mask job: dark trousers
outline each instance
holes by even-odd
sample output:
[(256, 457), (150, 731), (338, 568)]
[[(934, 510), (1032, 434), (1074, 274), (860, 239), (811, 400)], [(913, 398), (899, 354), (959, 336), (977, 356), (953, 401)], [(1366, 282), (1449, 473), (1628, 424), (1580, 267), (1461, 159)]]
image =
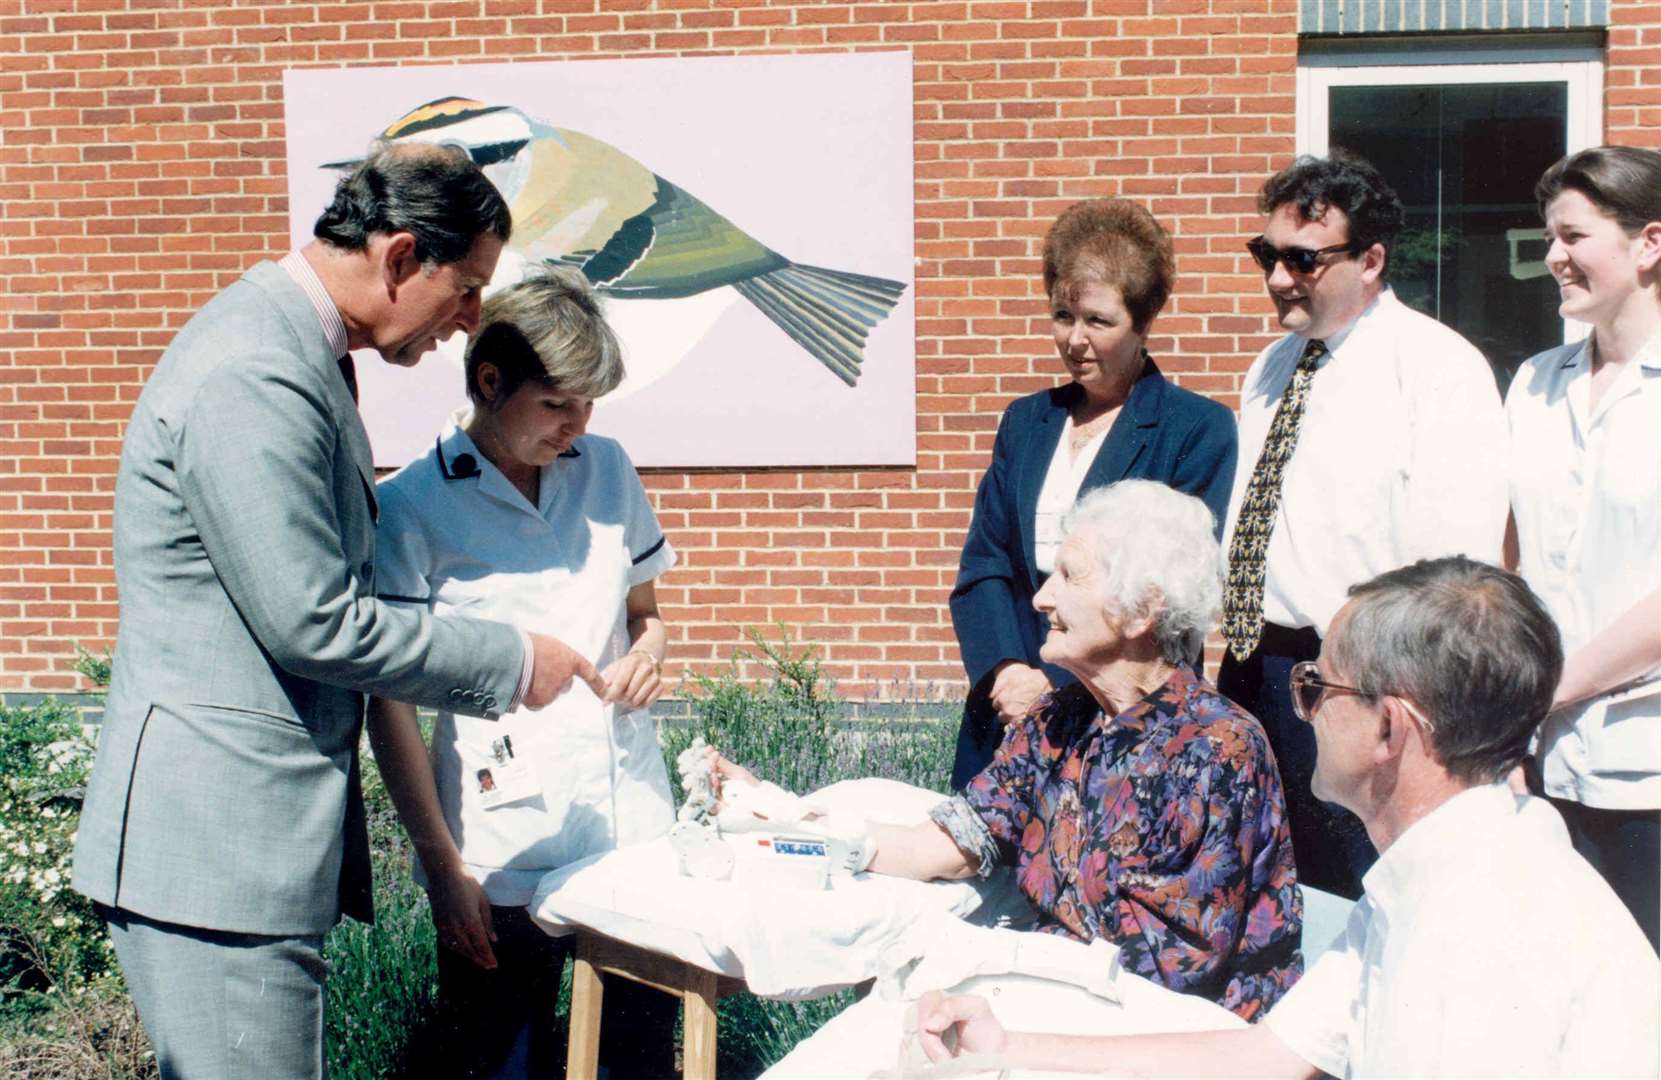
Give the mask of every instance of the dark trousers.
[(1378, 856), (1359, 819), (1342, 807), (1316, 799), (1310, 788), (1317, 754), (1313, 728), (1294, 714), (1289, 684), (1290, 669), (1298, 662), (1318, 658), (1321, 638), (1312, 628), (1289, 629), (1266, 623), (1258, 648), (1243, 661), (1236, 661), (1231, 653), (1225, 653), (1217, 682), (1220, 692), (1253, 714), (1262, 724), (1275, 757), (1284, 788), (1299, 883), (1352, 899), (1361, 897), (1361, 878)]
[(1661, 810), (1624, 811), (1596, 808), (1566, 799), (1549, 799), (1562, 815), (1576, 850), (1598, 871), (1632, 914), (1654, 949), (1661, 940)]
[[(492, 923), (498, 939), (492, 947), (499, 967), (485, 971), (458, 954), (440, 947), (434, 1077), (474, 1078), (492, 1076), (509, 1057), (527, 1021), (530, 1025), (526, 1076), (531, 1078), (558, 1077), (564, 1074), (566, 1045), (556, 1035), (554, 1015), (564, 964), (573, 952), (574, 937), (553, 938), (539, 928), (524, 908), (492, 906)], [(599, 1061), (601, 1073), (617, 1080), (639, 1077), (656, 1078), (674, 1075), (674, 1032), (679, 1002), (673, 997), (623, 978), (608, 979), (603, 1004)]]

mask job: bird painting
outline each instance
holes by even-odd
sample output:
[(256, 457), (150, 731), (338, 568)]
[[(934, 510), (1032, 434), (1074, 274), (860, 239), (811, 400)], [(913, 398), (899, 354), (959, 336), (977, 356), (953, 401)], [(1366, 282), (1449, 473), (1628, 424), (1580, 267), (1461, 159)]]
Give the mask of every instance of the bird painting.
[[(859, 379), (867, 336), (894, 308), (907, 286), (900, 281), (797, 263), (751, 236), (703, 201), (621, 150), (589, 134), (551, 126), (514, 107), (454, 96), (432, 100), (404, 114), (378, 134), (385, 141), (419, 140), (463, 147), (503, 193), (513, 213), (514, 231), (508, 250), (526, 261), (579, 267), (600, 294), (624, 301), (703, 298), (722, 301), (709, 309), (711, 318), (734, 292), (757, 308), (814, 359), (851, 388)], [(347, 168), (354, 162), (338, 161), (324, 167)], [(631, 382), (639, 383), (631, 357)]]

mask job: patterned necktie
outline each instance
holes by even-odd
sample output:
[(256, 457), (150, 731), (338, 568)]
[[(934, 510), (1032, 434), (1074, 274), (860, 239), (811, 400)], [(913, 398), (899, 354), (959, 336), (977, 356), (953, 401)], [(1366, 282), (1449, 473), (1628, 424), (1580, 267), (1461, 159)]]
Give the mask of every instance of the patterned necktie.
[(358, 401), (358, 387), (355, 375), (355, 363), (352, 354), (348, 353), (338, 358), (338, 364), (350, 394), (355, 405)]
[(1229, 566), (1223, 605), (1223, 633), (1236, 660), (1244, 661), (1259, 644), (1263, 625), (1263, 597), (1267, 548), (1280, 503), (1283, 472), (1294, 451), (1317, 363), (1328, 352), (1323, 340), (1308, 340), (1292, 379), (1277, 408), (1245, 494), (1229, 549)]

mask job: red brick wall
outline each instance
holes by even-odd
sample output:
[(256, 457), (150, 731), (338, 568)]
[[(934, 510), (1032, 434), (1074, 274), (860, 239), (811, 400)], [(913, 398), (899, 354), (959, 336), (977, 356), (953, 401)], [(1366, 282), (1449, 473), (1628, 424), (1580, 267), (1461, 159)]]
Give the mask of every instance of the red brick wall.
[(1608, 34), (1605, 91), (1605, 133), (1607, 142), (1661, 148), (1661, 3), (1620, 0), (1611, 4), (1611, 23)]
[[(1034, 258), (1043, 230), (1061, 208), (1082, 197), (1117, 193), (1145, 200), (1177, 236), (1179, 286), (1150, 346), (1177, 381), (1229, 402), (1248, 359), (1272, 337), (1260, 280), (1240, 249), (1255, 228), (1254, 189), (1293, 152), (1297, 0), (963, 0), (939, 3), (730, 0), (477, 0), (341, 3), (73, 0), (0, 0), (0, 678), (0, 691), (78, 689), (72, 646), (109, 644), (117, 613), (109, 546), (110, 496), (123, 426), (150, 366), (190, 313), (254, 261), (287, 246), (281, 70), (293, 66), (888, 48), (910, 50), (915, 60), (918, 464), (915, 470), (652, 473), (646, 480), (684, 561), (659, 584), (679, 659), (707, 665), (725, 659), (745, 627), (789, 623), (854, 694), (961, 680), (945, 602), (977, 480), (1004, 404), (1057, 380)], [(1641, 0), (1620, 0), (1615, 7), (1607, 83), (1611, 139), (1661, 140), (1661, 13)]]

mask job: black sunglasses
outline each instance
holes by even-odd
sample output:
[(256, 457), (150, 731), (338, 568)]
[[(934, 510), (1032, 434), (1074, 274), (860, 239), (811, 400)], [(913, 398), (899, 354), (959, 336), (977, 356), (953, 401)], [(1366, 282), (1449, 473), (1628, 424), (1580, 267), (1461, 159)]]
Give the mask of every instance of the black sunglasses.
[(1357, 249), (1353, 241), (1320, 249), (1310, 249), (1302, 247), (1279, 249), (1270, 244), (1260, 235), (1246, 243), (1246, 248), (1263, 271), (1272, 272), (1277, 262), (1283, 262), (1291, 272), (1307, 275), (1316, 269), (1322, 256), (1339, 252), (1354, 253)]

